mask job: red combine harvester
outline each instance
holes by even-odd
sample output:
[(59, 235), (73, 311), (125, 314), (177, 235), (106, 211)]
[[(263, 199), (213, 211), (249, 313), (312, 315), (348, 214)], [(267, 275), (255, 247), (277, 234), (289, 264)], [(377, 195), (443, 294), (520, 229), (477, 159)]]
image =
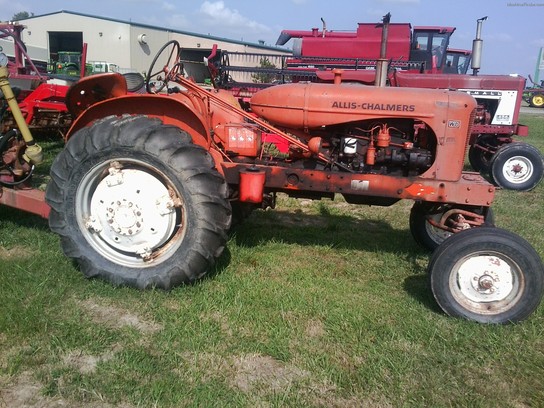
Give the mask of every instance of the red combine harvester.
[[(309, 31), (289, 30), (283, 30), (275, 44), (284, 45), (292, 39), (293, 57), (288, 60), (288, 66), (299, 67), (305, 65), (317, 68), (325, 67), (330, 68), (338, 67), (343, 68), (363, 67), (374, 68), (376, 60), (380, 58), (382, 39), (382, 25), (373, 23), (358, 23), (357, 31), (328, 31), (323, 19), (323, 26), (322, 32), (315, 28)], [(387, 47), (384, 58), (391, 61), (392, 66), (424, 72), (434, 73), (443, 72), (447, 61), (447, 52), (451, 36), (456, 29), (452, 27), (415, 26), (413, 30), (410, 23), (388, 23)]]
[(509, 323), (527, 318), (539, 306), (544, 288), (544, 267), (538, 254), (522, 237), (492, 226), (492, 206), (495, 190), (479, 173), (462, 171), (478, 102), (467, 93), (449, 90), (368, 86), (343, 82), (341, 72), (337, 72), (333, 83), (304, 82), (272, 86), (255, 93), (250, 100), (251, 113), (240, 108), (230, 90), (207, 89), (184, 77), (180, 43), (171, 40), (162, 47), (149, 69), (146, 79), (147, 94), (130, 94), (125, 77), (115, 72), (82, 78), (67, 92), (66, 103), (74, 120), (66, 138), (66, 145), (51, 165), (51, 179), (45, 192), (30, 188), (33, 167), (40, 165), (40, 150), (27, 130), (10, 92), (6, 68), (0, 69), (0, 86), (22, 128), (22, 137), (3, 138), (3, 165), (0, 169), (0, 203), (48, 217), (51, 229), (58, 234), (65, 254), (76, 262), (85, 275), (139, 288), (169, 288), (203, 278), (223, 251), (233, 219), (239, 221), (254, 208), (274, 207), (277, 193), (313, 199), (343, 197), (350, 204), (390, 206), (401, 200), (413, 200), (409, 225), (415, 241), (434, 251), (428, 267), (430, 286), (438, 305), (449, 315), (487, 323)]
[[(531, 145), (515, 140), (516, 136), (528, 136), (528, 127), (519, 123), (519, 115), (526, 79), (520, 76), (498, 75), (477, 75), (480, 68), (482, 48), (481, 29), (484, 18), (478, 20), (476, 38), (473, 43), (473, 51), (448, 50), (449, 40), (455, 28), (447, 27), (416, 27), (411, 32), (409, 24), (359, 24), (356, 32), (338, 32), (314, 29), (310, 31), (282, 31), (277, 44), (284, 44), (291, 38), (295, 40), (293, 57), (268, 54), (246, 54), (214, 51), (208, 60), (209, 69), (216, 87), (231, 90), (243, 105), (255, 91), (277, 83), (308, 81), (315, 82), (332, 82), (335, 76), (334, 69), (342, 68), (342, 80), (367, 85), (385, 84), (392, 87), (402, 87), (440, 89), (454, 89), (471, 94), (478, 102), (469, 145), (468, 158), (473, 169), (488, 175), (494, 184), (504, 188), (522, 191), (530, 190), (538, 184), (544, 175), (544, 161), (541, 153)], [(262, 63), (256, 67), (246, 63), (247, 59)], [(388, 64), (381, 75), (380, 64)], [(473, 75), (466, 74), (470, 63)], [(378, 58), (383, 48), (383, 57)]]

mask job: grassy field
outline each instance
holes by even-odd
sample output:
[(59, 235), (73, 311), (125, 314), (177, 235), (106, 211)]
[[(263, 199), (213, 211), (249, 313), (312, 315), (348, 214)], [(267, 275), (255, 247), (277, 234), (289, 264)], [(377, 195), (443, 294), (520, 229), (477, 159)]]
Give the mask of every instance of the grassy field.
[[(339, 201), (315, 202), (282, 198), (276, 210), (256, 212), (231, 235), (228, 248), (210, 277), (194, 285), (167, 292), (120, 288), (95, 280), (86, 280), (62, 254), (57, 237), (49, 231), (45, 220), (2, 207), (0, 219), (0, 407), (285, 407), (321, 406), (326, 407), (544, 407), (544, 304), (530, 319), (520, 324), (505, 326), (481, 325), (447, 317), (438, 309), (426, 284), (426, 267), (429, 255), (413, 242), (407, 223), (411, 202), (402, 202), (388, 208), (351, 206)], [(497, 225), (523, 235), (544, 258), (544, 235), (542, 231), (544, 184), (527, 193), (499, 191), (494, 207)], [(544, 151), (544, 117), (524, 116), (522, 122), (531, 126), (529, 141)]]

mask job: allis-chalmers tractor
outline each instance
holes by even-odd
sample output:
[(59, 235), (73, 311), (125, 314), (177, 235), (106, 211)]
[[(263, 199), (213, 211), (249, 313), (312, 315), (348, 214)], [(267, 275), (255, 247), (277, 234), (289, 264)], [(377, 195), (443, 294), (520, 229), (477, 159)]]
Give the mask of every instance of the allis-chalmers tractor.
[(525, 319), (538, 307), (544, 289), (544, 267), (536, 251), (520, 236), (493, 226), (491, 207), (496, 189), (478, 174), (462, 170), (477, 104), (472, 96), (458, 91), (366, 86), (344, 83), (338, 71), (334, 83), (302, 83), (278, 85), (255, 93), (251, 99), (251, 113), (241, 109), (228, 90), (207, 90), (182, 76), (179, 42), (170, 41), (163, 46), (151, 65), (146, 80), (147, 94), (129, 94), (124, 77), (116, 72), (83, 78), (67, 92), (67, 106), (75, 119), (66, 137), (66, 145), (51, 165), (51, 180), (44, 194), (34, 189), (13, 188), (17, 181), (28, 179), (34, 159), (25, 154), (25, 149), (37, 150), (31, 136), (3, 138), (0, 202), (48, 217), (51, 229), (59, 235), (64, 253), (77, 262), (86, 277), (99, 277), (116, 284), (144, 288), (171, 288), (203, 277), (223, 251), (233, 221), (238, 222), (254, 208), (273, 207), (277, 193), (315, 199), (340, 195), (350, 204), (389, 206), (403, 199), (415, 201), (410, 216), (410, 229), (417, 243), (434, 250), (428, 269), (432, 291), (438, 304), (447, 314), (480, 322), (507, 323)]

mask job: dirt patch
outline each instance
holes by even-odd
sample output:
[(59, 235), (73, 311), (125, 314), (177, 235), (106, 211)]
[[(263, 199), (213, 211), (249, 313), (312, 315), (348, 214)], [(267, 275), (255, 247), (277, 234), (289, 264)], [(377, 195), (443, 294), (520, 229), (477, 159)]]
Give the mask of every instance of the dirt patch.
[(133, 406), (126, 403), (122, 403), (118, 405), (112, 405), (103, 401), (95, 402), (77, 402), (58, 397), (47, 397), (42, 394), (43, 385), (37, 381), (33, 379), (29, 372), (23, 372), (8, 384), (0, 379), (0, 408), (58, 408), (65, 407), (94, 408), (132, 408)]
[(100, 304), (91, 299), (89, 299), (82, 302), (82, 307), (90, 314), (92, 319), (95, 323), (104, 325), (111, 328), (115, 328), (132, 327), (146, 334), (151, 334), (161, 330), (162, 326), (154, 322), (146, 320), (136, 314), (130, 312), (120, 307)]
[(322, 321), (318, 320), (309, 320), (306, 325), (305, 332), (308, 337), (315, 338), (319, 338), (325, 335), (326, 333), (325, 327)]
[(0, 247), (0, 261), (7, 261), (28, 258), (34, 254), (28, 248), (20, 246), (15, 246), (7, 250), (5, 247)]
[(387, 400), (385, 396), (379, 396), (375, 397), (371, 396), (344, 398), (335, 397), (331, 395), (325, 395), (315, 399), (312, 405), (321, 407), (334, 408), (368, 407), (373, 408), (392, 408), (395, 406)]
[(121, 347), (113, 347), (112, 349), (101, 355), (97, 356), (86, 354), (81, 351), (73, 351), (66, 355), (63, 359), (64, 364), (72, 367), (78, 370), (80, 373), (85, 374), (93, 373), (96, 369), (99, 363), (111, 360), (117, 352), (121, 350)]
[(266, 393), (288, 389), (293, 382), (303, 380), (309, 376), (309, 373), (296, 367), (296, 366), (280, 362), (269, 356), (253, 355), (244, 355), (233, 359), (232, 363), (234, 371), (234, 375), (231, 381), (231, 385), (245, 392), (250, 392), (263, 391)]
[(200, 384), (215, 380), (225, 380), (228, 385), (245, 393), (255, 407), (274, 406), (266, 400), (268, 396), (285, 394), (288, 398), (291, 389), (300, 389), (303, 400), (308, 402), (308, 406), (345, 408), (353, 407), (391, 408), (393, 405), (387, 400), (385, 396), (369, 394), (348, 396), (344, 398), (338, 395), (338, 386), (328, 379), (318, 380), (308, 371), (302, 369), (293, 364), (279, 361), (269, 356), (257, 354), (232, 355), (224, 357), (214, 353), (204, 353), (184, 352), (180, 354), (185, 362), (176, 372), (187, 381)]
[(182, 354), (187, 365), (179, 374), (185, 376), (190, 372), (190, 376), (196, 376), (200, 379), (224, 378), (231, 387), (236, 388), (248, 394), (263, 395), (287, 389), (294, 383), (308, 379), (311, 374), (291, 364), (278, 361), (271, 357), (257, 354), (248, 354), (223, 357), (214, 353), (191, 353), (187, 352)]
[[(16, 378), (14, 382), (7, 386), (5, 386), (0, 382), (1, 387), (0, 392), (0, 408), (10, 408), (14, 407), (21, 408), (47, 408), (70, 407), (74, 405), (61, 398), (50, 398), (42, 395), (42, 384), (34, 380), (29, 372), (24, 372)], [(87, 404), (85, 407), (89, 407)]]

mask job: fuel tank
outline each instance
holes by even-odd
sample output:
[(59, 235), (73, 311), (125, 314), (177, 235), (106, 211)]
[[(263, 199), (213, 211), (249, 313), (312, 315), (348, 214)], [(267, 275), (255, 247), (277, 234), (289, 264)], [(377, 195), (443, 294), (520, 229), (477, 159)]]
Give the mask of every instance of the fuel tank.
[(295, 83), (273, 86), (262, 90), (254, 94), (250, 101), (253, 112), (276, 125), (296, 129), (310, 129), (380, 117), (405, 117), (416, 118), (426, 121), (438, 115), (445, 120), (448, 116), (447, 109), (460, 108), (466, 113), (475, 107), (474, 98), (463, 93), (444, 90), (409, 88), (377, 87), (351, 83), (328, 84), (320, 83)]

